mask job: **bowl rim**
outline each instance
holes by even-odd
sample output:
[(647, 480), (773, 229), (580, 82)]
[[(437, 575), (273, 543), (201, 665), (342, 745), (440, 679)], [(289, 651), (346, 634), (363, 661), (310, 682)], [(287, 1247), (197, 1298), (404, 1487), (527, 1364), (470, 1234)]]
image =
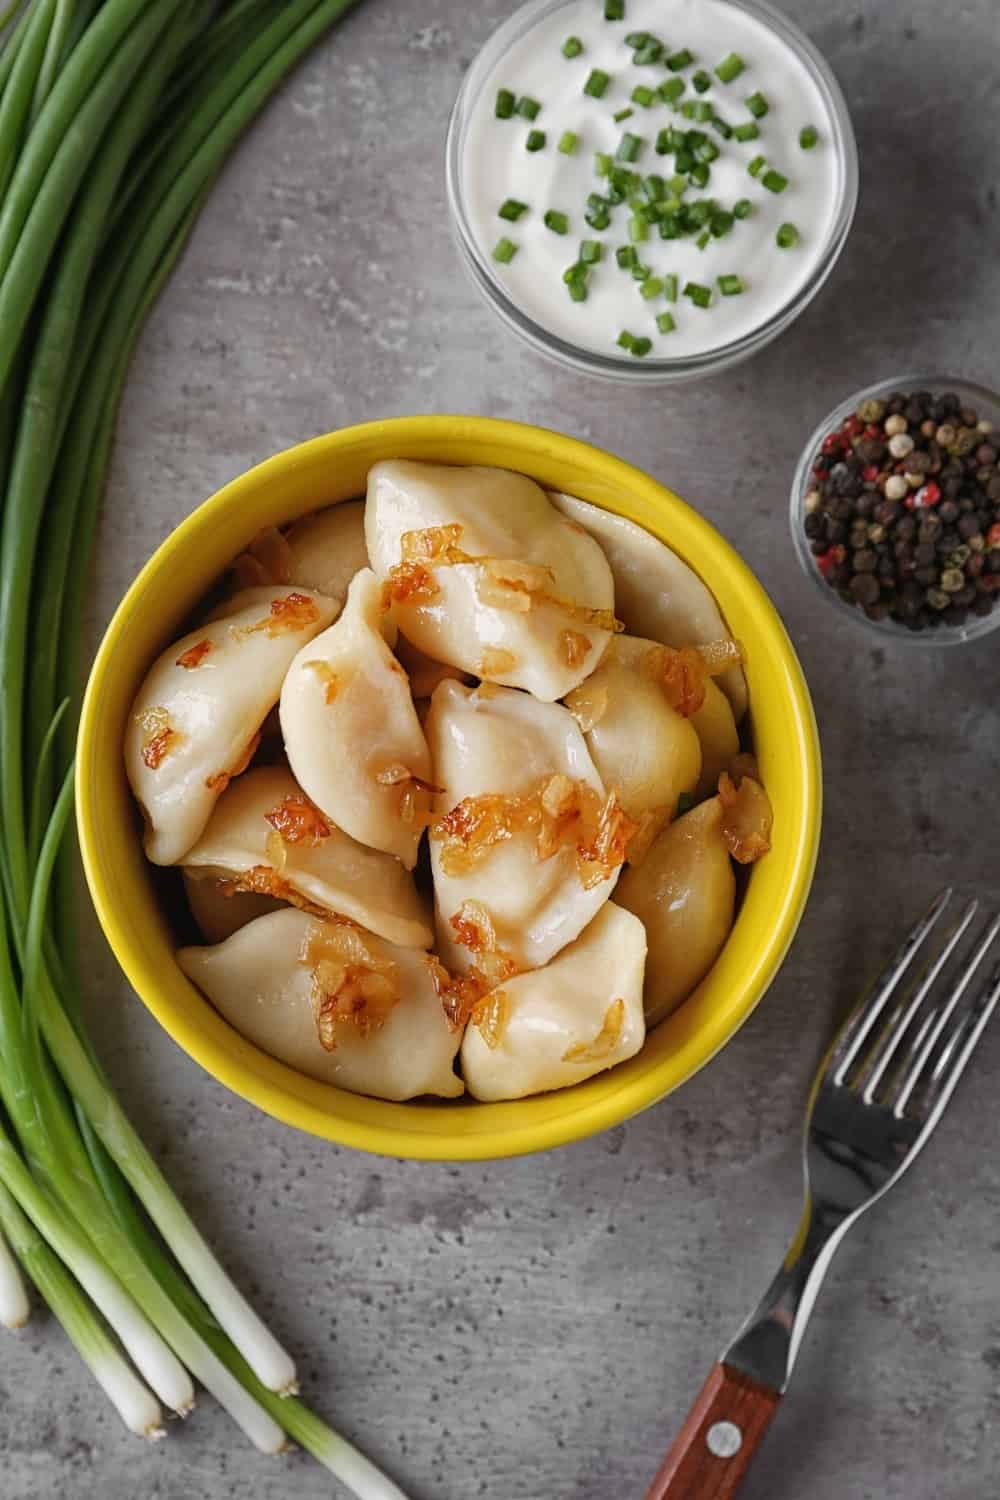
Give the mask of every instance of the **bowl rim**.
[(972, 643), (1000, 628), (1000, 604), (988, 616), (971, 618), (961, 625), (941, 625), (928, 630), (912, 631), (893, 619), (871, 620), (860, 606), (849, 604), (823, 579), (815, 563), (802, 527), (803, 501), (812, 485), (812, 464), (825, 436), (839, 426), (863, 400), (882, 398), (891, 394), (927, 390), (933, 393), (953, 392), (974, 401), (977, 407), (986, 407), (996, 425), (1000, 429), (1000, 393), (980, 383), (955, 376), (907, 372), (865, 385), (837, 402), (815, 427), (800, 455), (791, 485), (788, 516), (793, 549), (801, 568), (828, 605), (860, 627), (886, 640), (893, 640), (912, 650), (939, 650)]
[[(103, 635), (87, 683), (79, 728), (76, 779), (78, 836), (87, 882), (100, 925), (129, 983), (172, 1039), (217, 1081), (281, 1121), (319, 1137), (376, 1154), (427, 1160), (478, 1160), (511, 1157), (564, 1145), (626, 1121), (688, 1080), (729, 1041), (763, 997), (786, 955), (806, 904), (818, 853), (822, 804), (820, 753), (815, 715), (802, 669), (776, 609), (752, 572), (721, 534), (668, 488), (620, 458), (584, 441), (533, 425), (496, 418), (436, 415), (392, 418), (349, 426), (288, 448), (232, 479), (188, 515), (162, 542), (131, 584)], [(736, 994), (698, 1026), (682, 1027), (675, 1050), (610, 1091), (591, 1086), (622, 1071), (610, 1070), (569, 1090), (503, 1105), (475, 1104), (475, 1126), (466, 1133), (419, 1128), (422, 1103), (390, 1104), (314, 1083), (312, 1091), (349, 1097), (361, 1118), (342, 1117), (292, 1091), (286, 1080), (313, 1083), (245, 1041), (200, 997), (227, 1037), (225, 1046), (171, 1001), (158, 970), (131, 933), (129, 921), (114, 892), (114, 860), (106, 845), (102, 803), (124, 772), (100, 761), (101, 699), (117, 672), (120, 650), (128, 661), (128, 628), (149, 587), (197, 552), (200, 540), (218, 532), (255, 490), (321, 462), (336, 462), (337, 449), (365, 443), (381, 444), (382, 454), (425, 449), (427, 458), (445, 448), (503, 449), (529, 469), (532, 464), (589, 479), (593, 488), (628, 492), (634, 503), (669, 509), (672, 523), (713, 556), (713, 569), (726, 572), (731, 593), (741, 589), (755, 610), (755, 625), (766, 644), (767, 664), (793, 728), (793, 762), (801, 813), (786, 856), (788, 871), (766, 938), (758, 940)], [(515, 1126), (502, 1122), (513, 1105), (558, 1100), (552, 1113)], [(444, 1108), (462, 1110), (464, 1101), (448, 1101)], [(662, 1026), (684, 1017), (684, 1005)]]
[(477, 291), (505, 325), (538, 352), (561, 365), (606, 381), (637, 384), (666, 384), (710, 376), (747, 359), (777, 338), (803, 313), (825, 285), (837, 265), (854, 220), (859, 196), (860, 173), (857, 144), (849, 109), (833, 69), (820, 49), (787, 13), (769, 0), (721, 0), (761, 23), (798, 57), (822, 95), (832, 126), (838, 169), (838, 197), (825, 242), (813, 270), (793, 297), (754, 330), (703, 353), (638, 360), (577, 346), (546, 328), (509, 296), (493, 265), (476, 238), (466, 207), (462, 181), (463, 156), (472, 103), (508, 48), (542, 18), (577, 0), (528, 0), (488, 37), (466, 70), (449, 119), (445, 147), (445, 185), (453, 236), (464, 267)]

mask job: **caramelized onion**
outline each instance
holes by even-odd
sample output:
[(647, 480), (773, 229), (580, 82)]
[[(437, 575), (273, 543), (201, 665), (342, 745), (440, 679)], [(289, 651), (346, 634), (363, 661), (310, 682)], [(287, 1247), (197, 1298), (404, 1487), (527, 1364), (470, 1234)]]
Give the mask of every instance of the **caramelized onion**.
[(207, 638), (189, 648), (178, 657), (175, 664), (188, 670), (192, 670), (200, 666), (204, 659), (213, 649), (213, 642)]
[(752, 863), (767, 853), (771, 846), (770, 837), (773, 821), (773, 815), (769, 799), (760, 782), (745, 773), (737, 787), (728, 773), (723, 772), (719, 779), (718, 795), (723, 809), (722, 834), (731, 856), (742, 864)]
[(606, 1010), (601, 1029), (593, 1040), (587, 1043), (577, 1043), (568, 1048), (561, 1060), (567, 1063), (587, 1064), (603, 1061), (611, 1056), (618, 1044), (625, 1024), (626, 1010), (624, 998), (616, 998)]
[(259, 632), (264, 632), (272, 638), (301, 630), (315, 623), (321, 616), (316, 602), (308, 595), (298, 592), (293, 592), (271, 601), (269, 615), (252, 625), (245, 627), (231, 627), (231, 633), (237, 638)]
[(567, 629), (562, 631), (559, 638), (559, 653), (563, 662), (568, 668), (573, 669), (583, 664), (592, 648), (592, 643), (588, 637), (579, 632)]
[(327, 705), (332, 704), (335, 700), (342, 686), (341, 680), (333, 671), (328, 662), (320, 659), (315, 659), (304, 663), (304, 667), (320, 680), (324, 687), (324, 698)]
[(364, 1039), (382, 1027), (400, 997), (397, 964), (376, 952), (367, 934), (347, 922), (321, 926), (315, 925), (307, 929), (300, 952), (300, 961), (312, 971), (312, 1003), (320, 1044), (328, 1051), (336, 1050), (336, 1028), (338, 1024), (351, 1024)]
[(266, 821), (285, 844), (299, 844), (308, 842), (313, 848), (331, 835), (331, 826), (324, 816), (311, 800), (301, 791), (289, 795), (264, 815)]
[(582, 733), (586, 734), (604, 717), (608, 706), (608, 690), (606, 684), (594, 683), (593, 678), (589, 678), (568, 694), (564, 700), (564, 705), (574, 716)]
[(476, 675), (482, 678), (510, 673), (517, 665), (517, 657), (510, 651), (502, 648), (486, 647), (476, 669)]
[(135, 720), (144, 733), (141, 753), (144, 764), (151, 770), (158, 769), (165, 757), (179, 744), (183, 737), (170, 723), (168, 711), (162, 707), (156, 706), (140, 711)]

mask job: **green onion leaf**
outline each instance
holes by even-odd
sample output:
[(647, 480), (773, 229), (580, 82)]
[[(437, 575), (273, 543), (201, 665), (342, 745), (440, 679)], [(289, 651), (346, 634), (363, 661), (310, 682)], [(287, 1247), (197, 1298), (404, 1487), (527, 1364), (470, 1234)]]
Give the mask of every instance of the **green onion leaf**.
[(623, 348), (630, 351), (635, 341), (635, 336), (627, 330), (622, 330), (619, 335), (617, 341), (618, 345)]
[(643, 46), (635, 51), (633, 55), (633, 63), (637, 65), (654, 65), (662, 59), (664, 49), (662, 43), (654, 38), (650, 37)]
[(670, 273), (664, 277), (664, 291), (666, 300), (671, 303), (676, 303), (678, 296), (678, 275)]
[(633, 356), (638, 357), (643, 357), (647, 355), (652, 348), (652, 342), (647, 336), (633, 338), (630, 351)]
[(788, 178), (776, 170), (770, 169), (763, 173), (761, 180), (763, 186), (769, 191), (776, 194), (784, 192), (788, 185)]
[(580, 263), (587, 266), (601, 262), (603, 253), (603, 246), (601, 242), (593, 239), (586, 239), (581, 242), (579, 256)]
[(569, 230), (569, 216), (564, 212), (550, 209), (545, 212), (543, 219), (545, 226), (554, 233), (564, 236)]
[(562, 45), (562, 55), (568, 59), (572, 59), (580, 55), (584, 50), (584, 46), (580, 38), (574, 35), (568, 36)]
[(676, 326), (675, 320), (670, 311), (663, 311), (656, 317), (656, 324), (660, 333), (667, 334), (675, 330)]
[(641, 283), (639, 289), (641, 297), (645, 300), (649, 301), (661, 295), (664, 289), (664, 283), (662, 278), (650, 276)]
[(625, 107), (613, 114), (613, 119), (616, 123), (620, 123), (633, 116), (634, 112), (630, 107)]
[(711, 86), (712, 81), (710, 75), (701, 68), (693, 74), (691, 79), (692, 85), (698, 93), (706, 93)]
[(741, 294), (744, 290), (744, 285), (739, 275), (729, 274), (716, 278), (722, 296), (728, 297)]
[(578, 302), (586, 301), (589, 294), (588, 286), (585, 281), (577, 280), (568, 283), (568, 290), (571, 300)]
[(688, 281), (683, 288), (683, 294), (691, 300), (694, 305), (700, 308), (707, 308), (711, 305), (712, 293), (710, 288), (701, 284)]
[(563, 154), (568, 155), (573, 155), (576, 151), (579, 139), (578, 135), (571, 131), (564, 131), (560, 137), (558, 143), (558, 151)]
[(721, 154), (720, 148), (711, 140), (706, 139), (695, 148), (695, 153), (699, 161), (707, 163), (711, 163), (718, 159)]
[(651, 34), (647, 32), (631, 32), (626, 35), (625, 40), (625, 44), (634, 50), (642, 47), (651, 40)]
[(748, 165), (748, 174), (755, 178), (759, 178), (767, 166), (767, 159), (762, 155), (756, 155)]
[(711, 234), (710, 230), (706, 229), (698, 236), (696, 243), (698, 249), (703, 251), (709, 243), (711, 238)]
[(799, 143), (802, 150), (813, 150), (819, 142), (819, 134), (816, 128), (812, 125), (808, 125), (801, 130), (799, 137)]
[(744, 70), (746, 65), (741, 57), (735, 52), (729, 54), (714, 70), (717, 77), (723, 84), (728, 84), (735, 80)]
[(680, 71), (689, 66), (695, 60), (693, 55), (686, 47), (670, 55), (666, 61), (666, 65), (671, 71), (676, 72)]
[(743, 220), (750, 216), (753, 211), (753, 206), (750, 200), (745, 198), (737, 201), (733, 208), (733, 213), (736, 219)]
[(633, 214), (629, 220), (628, 227), (629, 239), (633, 244), (647, 241), (649, 227), (647, 219), (643, 216), (638, 214)]
[(533, 121), (541, 111), (541, 103), (530, 96), (523, 96), (518, 99), (516, 108), (518, 115), (528, 120)]
[(593, 69), (585, 82), (583, 90), (584, 94), (598, 98), (603, 97), (611, 81), (610, 75), (605, 71), (598, 69)]
[(597, 230), (603, 230), (609, 227), (610, 221), (610, 205), (604, 199), (598, 199), (595, 203), (588, 199), (588, 207), (584, 216), (587, 224)]
[(518, 251), (518, 246), (506, 236), (498, 241), (493, 250), (493, 260), (505, 264), (511, 262)]
[(650, 174), (642, 179), (642, 188), (648, 199), (652, 202), (658, 201), (665, 196), (666, 184), (663, 178), (656, 174)]
[(733, 135), (737, 141), (744, 142), (755, 140), (759, 138), (760, 132), (758, 125), (754, 121), (738, 124), (734, 129)]
[(794, 224), (787, 222), (781, 225), (776, 234), (776, 243), (780, 249), (793, 249), (800, 241), (800, 233)]
[(545, 132), (535, 129), (529, 132), (525, 142), (525, 149), (529, 152), (533, 153), (541, 150), (545, 147), (547, 138)]
[(649, 108), (658, 97), (655, 91), (647, 86), (639, 84), (633, 89), (630, 96), (633, 101), (644, 108)]
[(638, 253), (632, 244), (619, 246), (616, 250), (615, 255), (617, 264), (620, 269), (631, 269), (638, 263)]
[(602, 177), (608, 177), (612, 171), (613, 163), (613, 157), (606, 153), (599, 152), (595, 154), (595, 175)]
[(658, 86), (657, 91), (661, 99), (668, 104), (676, 104), (684, 92), (687, 84), (684, 79), (676, 77), (665, 80)]
[(751, 114), (758, 119), (762, 118), (768, 114), (770, 106), (766, 98), (761, 92), (757, 91), (746, 99), (745, 103)]
[(607, 21), (619, 21), (624, 19), (625, 15), (625, 0), (605, 0), (604, 9), (604, 16)]
[(652, 274), (650, 268), (643, 263), (637, 258), (631, 269), (632, 279), (638, 282), (643, 282)]
[(616, 153), (617, 160), (631, 163), (636, 161), (646, 144), (644, 138), (627, 131), (620, 140)]
[(507, 119), (514, 116), (516, 104), (515, 94), (507, 89), (501, 89), (497, 92), (495, 107), (495, 117), (501, 119)]
[(727, 140), (731, 138), (733, 134), (733, 128), (723, 119), (716, 114), (712, 118), (710, 123), (715, 130), (722, 138)]
[(693, 183), (700, 188), (704, 188), (708, 183), (710, 176), (710, 170), (709, 166), (702, 162), (696, 162), (692, 167), (688, 175)]
[(726, 211), (721, 211), (711, 216), (710, 227), (713, 237), (718, 238), (723, 237), (732, 231), (735, 221), (734, 215)]
[(528, 209), (528, 205), (512, 198), (507, 198), (498, 211), (498, 216), (506, 221), (516, 222)]

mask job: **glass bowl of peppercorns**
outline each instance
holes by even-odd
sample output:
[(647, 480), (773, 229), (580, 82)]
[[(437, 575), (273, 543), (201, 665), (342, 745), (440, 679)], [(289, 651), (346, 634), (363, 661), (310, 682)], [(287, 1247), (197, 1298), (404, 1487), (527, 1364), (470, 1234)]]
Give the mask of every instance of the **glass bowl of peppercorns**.
[(1000, 395), (954, 377), (904, 376), (866, 388), (839, 404), (812, 434), (798, 466), (792, 490), (790, 516), (793, 540), (801, 565), (829, 601), (869, 627), (931, 645), (953, 645), (980, 637), (1000, 625)]

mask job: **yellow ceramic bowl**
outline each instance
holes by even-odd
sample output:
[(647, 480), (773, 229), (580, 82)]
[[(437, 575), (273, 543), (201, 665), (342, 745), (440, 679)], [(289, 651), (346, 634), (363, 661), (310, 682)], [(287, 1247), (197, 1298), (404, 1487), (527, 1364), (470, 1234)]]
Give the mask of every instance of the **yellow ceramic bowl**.
[[(218, 1080), (279, 1119), (313, 1134), (373, 1152), (423, 1159), (495, 1158), (555, 1147), (621, 1122), (678, 1088), (725, 1044), (763, 996), (792, 940), (809, 891), (817, 851), (821, 814), (820, 758), (814, 713), (799, 664), (773, 605), (749, 570), (717, 532), (670, 491), (619, 459), (576, 440), (531, 426), (477, 417), (423, 416), (374, 422), (320, 437), (276, 456), (228, 484), (173, 532), (134, 581), (107, 630), (91, 674), (81, 722), (77, 778), (78, 824), (86, 875), (101, 924), (130, 984), (176, 1042)], [(614, 1070), (565, 1090), (510, 1103), (389, 1103), (362, 1097), (310, 1079), (271, 1058), (241, 1037), (189, 982), (175, 963), (172, 936), (154, 892), (123, 767), (122, 746), (128, 710), (147, 668), (231, 559), (265, 526), (289, 522), (310, 510), (363, 493), (368, 467), (386, 457), (502, 466), (631, 518), (672, 546), (705, 580), (746, 652), (754, 745), (775, 811), (772, 852), (753, 868), (733, 932), (710, 974), (684, 1006), (651, 1033), (641, 1054)]]

